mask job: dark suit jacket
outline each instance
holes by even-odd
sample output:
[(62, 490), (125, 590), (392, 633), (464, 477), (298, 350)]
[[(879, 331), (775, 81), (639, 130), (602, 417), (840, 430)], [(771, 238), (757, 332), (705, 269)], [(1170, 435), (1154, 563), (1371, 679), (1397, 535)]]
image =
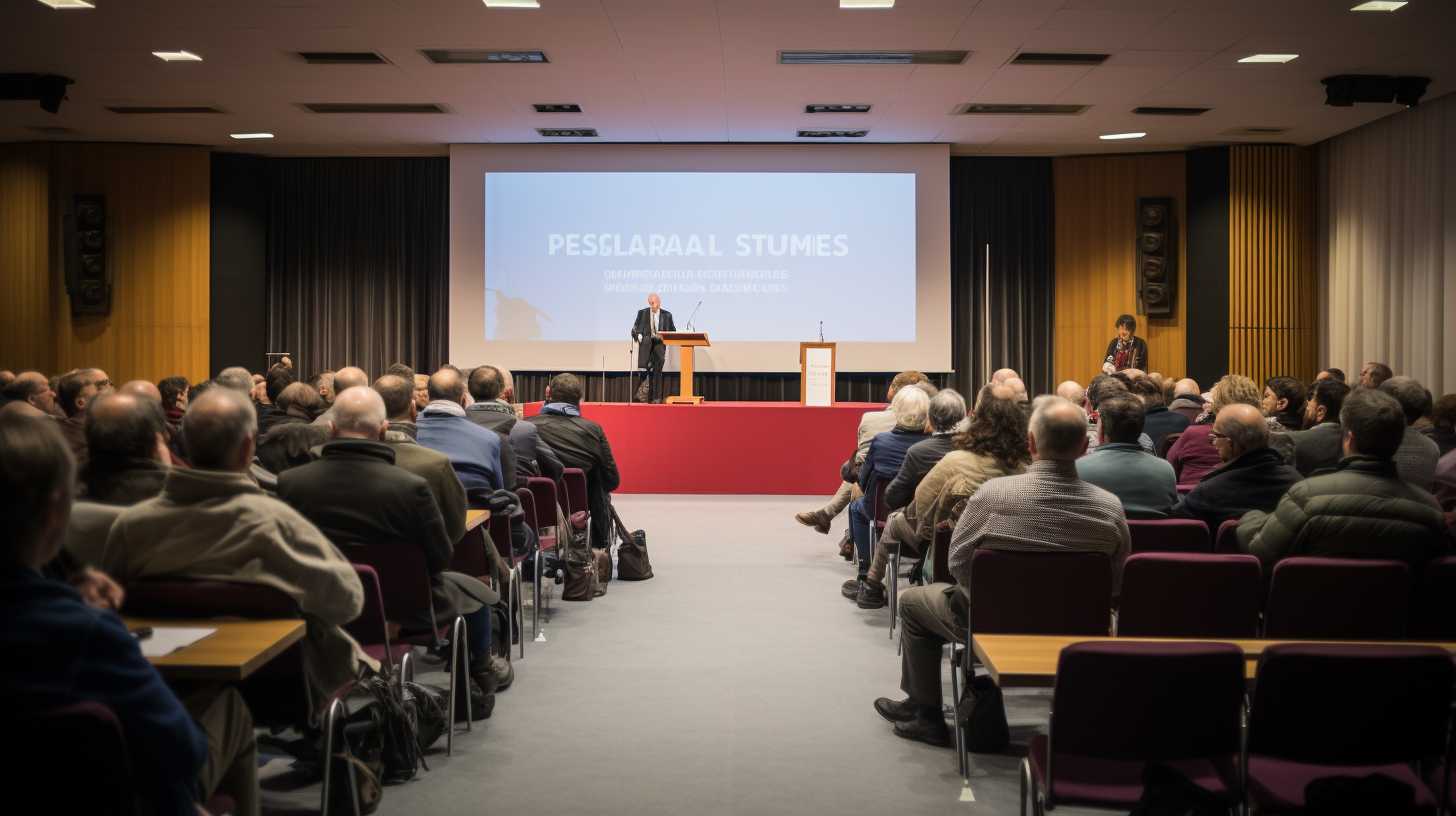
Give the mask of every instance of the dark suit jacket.
[(523, 484), (528, 476), (544, 476), (558, 482), (562, 475), (563, 464), (551, 448), (540, 440), (538, 431), (532, 423), (518, 420), (512, 407), (508, 404), (496, 400), (489, 402), (477, 402), (467, 408), (466, 417), (476, 423), (499, 433), (507, 440), (514, 455), (518, 483)]
[(1325, 422), (1308, 429), (1291, 433), (1294, 445), (1294, 465), (1301, 474), (1308, 476), (1318, 471), (1335, 468), (1343, 457), (1343, 430), (1339, 422)]
[(1272, 513), (1290, 487), (1301, 480), (1299, 472), (1285, 462), (1276, 449), (1266, 447), (1248, 452), (1210, 472), (1173, 509), (1172, 516), (1202, 519), (1208, 526), (1211, 534), (1216, 535), (1221, 524), (1226, 519), (1239, 518), (1253, 509)]
[[(638, 367), (647, 368), (649, 357), (655, 344), (650, 341), (651, 330), (650, 317), (650, 308), (643, 308), (638, 311), (631, 333), (633, 339), (639, 340), (638, 357)], [(676, 331), (671, 313), (665, 309), (660, 309), (658, 331)]]
[(1150, 438), (1156, 451), (1163, 438), (1172, 433), (1181, 433), (1190, 423), (1190, 419), (1181, 413), (1173, 412), (1162, 406), (1155, 406), (1147, 409), (1144, 424), (1144, 431)]
[(885, 496), (888, 507), (892, 509), (904, 508), (913, 501), (916, 488), (929, 472), (953, 447), (952, 434), (946, 433), (937, 433), (910, 446), (897, 473), (887, 487)]
[(537, 416), (529, 419), (535, 425), (542, 440), (556, 452), (564, 466), (580, 468), (586, 472), (593, 528), (592, 533), (594, 543), (605, 546), (612, 524), (609, 494), (620, 486), (620, 476), (608, 439), (600, 425), (579, 415), (579, 407), (549, 402)]

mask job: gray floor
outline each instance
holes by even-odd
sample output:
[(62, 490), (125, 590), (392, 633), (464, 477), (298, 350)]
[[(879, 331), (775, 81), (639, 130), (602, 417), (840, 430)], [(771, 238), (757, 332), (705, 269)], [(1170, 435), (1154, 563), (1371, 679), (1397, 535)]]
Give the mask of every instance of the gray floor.
[[(629, 526), (646, 528), (657, 578), (643, 583), (611, 582), (607, 595), (588, 604), (555, 603), (544, 643), (531, 643), (517, 667), (517, 685), (500, 697), (494, 717), (456, 740), (454, 757), (430, 756), (431, 771), (404, 785), (388, 787), (379, 813), (551, 813), (649, 814), (928, 813), (955, 810), (978, 814), (1017, 814), (1017, 756), (976, 757), (967, 803), (952, 751), (900, 740), (870, 707), (875, 696), (899, 696), (896, 644), (887, 637), (888, 613), (860, 611), (838, 594), (852, 568), (831, 550), (844, 520), (828, 538), (793, 523), (792, 512), (811, 506), (817, 498), (758, 497), (620, 496), (616, 503)], [(1015, 738), (1021, 744), (1046, 719), (1047, 697), (1015, 696), (1008, 705)]]

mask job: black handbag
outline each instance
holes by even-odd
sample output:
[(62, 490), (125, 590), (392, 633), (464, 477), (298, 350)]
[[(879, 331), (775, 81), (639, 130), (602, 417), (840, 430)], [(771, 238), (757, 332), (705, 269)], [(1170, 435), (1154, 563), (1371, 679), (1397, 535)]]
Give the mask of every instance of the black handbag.
[(646, 535), (644, 530), (639, 529), (630, 533), (618, 546), (617, 561), (617, 578), (626, 581), (639, 581), (654, 578), (646, 543)]
[(958, 726), (964, 728), (967, 750), (978, 753), (1000, 753), (1010, 744), (1010, 736), (1002, 692), (989, 675), (974, 676), (967, 684), (957, 707)]

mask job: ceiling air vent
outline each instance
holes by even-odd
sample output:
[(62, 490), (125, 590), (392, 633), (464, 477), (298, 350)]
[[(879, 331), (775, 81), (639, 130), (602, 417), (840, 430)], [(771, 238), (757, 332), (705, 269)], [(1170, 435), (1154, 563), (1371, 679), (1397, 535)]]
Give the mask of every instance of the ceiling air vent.
[(108, 110), (114, 113), (123, 114), (218, 114), (225, 112), (218, 108), (210, 106), (107, 106)]
[(28, 126), (27, 130), (37, 133), (54, 136), (70, 135), (76, 132), (74, 128), (59, 126)]
[(1133, 109), (1132, 113), (1140, 115), (1165, 116), (1197, 116), (1212, 110), (1208, 107), (1148, 106), (1141, 106)]
[(543, 50), (494, 50), (472, 49), (425, 49), (420, 52), (432, 62), (439, 64), (522, 64), (545, 63), (550, 62)]
[(571, 103), (537, 103), (532, 106), (537, 113), (582, 113), (582, 109), (579, 104)]
[(1021, 52), (1009, 62), (1013, 65), (1072, 66), (1095, 66), (1100, 65), (1108, 59), (1110, 55), (1099, 53), (1069, 53), (1047, 52)]
[(312, 112), (322, 114), (438, 114), (447, 112), (444, 107), (435, 103), (302, 103), (302, 107)]
[(329, 65), (388, 64), (388, 61), (379, 54), (374, 52), (348, 52), (310, 51), (297, 53), (308, 64)]
[(871, 104), (807, 104), (804, 110), (805, 114), (820, 114), (847, 113), (860, 114), (869, 113), (871, 109)]
[(954, 113), (966, 115), (1079, 115), (1088, 109), (1088, 105), (1062, 104), (1020, 104), (968, 103), (957, 108)]
[(863, 64), (902, 65), (908, 64), (921, 65), (950, 65), (963, 63), (970, 52), (953, 50), (917, 51), (805, 51), (785, 50), (778, 53), (780, 64), (808, 65)]
[(869, 131), (865, 129), (851, 130), (801, 130), (797, 130), (797, 136), (801, 138), (862, 138), (866, 136)]
[(595, 138), (599, 135), (596, 129), (592, 128), (538, 128), (537, 131), (540, 136), (551, 138)]
[(1282, 134), (1288, 132), (1290, 128), (1286, 127), (1268, 126), (1252, 126), (1254, 127), (1237, 128), (1225, 131), (1223, 135), (1244, 136), (1266, 136)]

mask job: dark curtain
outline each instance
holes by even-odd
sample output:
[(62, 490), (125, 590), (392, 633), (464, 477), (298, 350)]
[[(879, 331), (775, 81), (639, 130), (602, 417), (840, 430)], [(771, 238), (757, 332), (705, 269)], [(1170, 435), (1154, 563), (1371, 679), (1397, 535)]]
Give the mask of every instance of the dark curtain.
[[(738, 373), (716, 372), (694, 374), (694, 392), (710, 401), (780, 401), (797, 402), (800, 398), (800, 373)], [(604, 392), (602, 371), (572, 371), (582, 379), (586, 400), (596, 402), (628, 402), (641, 373), (630, 376), (625, 372), (607, 371)], [(836, 400), (842, 402), (883, 402), (893, 373), (838, 373), (836, 377)], [(520, 402), (542, 400), (547, 383), (556, 372), (530, 371), (512, 371), (517, 398)], [(664, 393), (677, 393), (678, 372), (667, 372), (664, 376)], [(929, 374), (930, 379), (940, 388), (949, 384), (949, 374)]]
[[(970, 399), (996, 368), (1009, 367), (1018, 370), (1032, 395), (1052, 390), (1053, 192), (1051, 159), (1033, 158), (952, 157), (950, 182), (952, 318), (953, 361), (957, 386)], [(989, 282), (985, 261), (990, 244)], [(989, 288), (989, 322), (986, 317)]]
[(430, 371), (445, 361), (448, 330), (448, 158), (307, 158), (270, 160), (267, 265), (267, 335), (269, 351), (292, 351), (297, 367), (306, 374), (355, 364), (376, 377), (391, 363), (404, 362), (421, 371)]

